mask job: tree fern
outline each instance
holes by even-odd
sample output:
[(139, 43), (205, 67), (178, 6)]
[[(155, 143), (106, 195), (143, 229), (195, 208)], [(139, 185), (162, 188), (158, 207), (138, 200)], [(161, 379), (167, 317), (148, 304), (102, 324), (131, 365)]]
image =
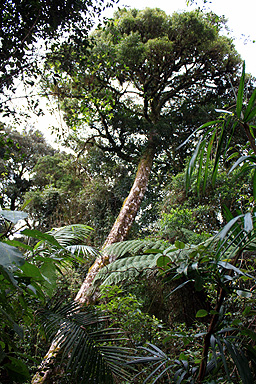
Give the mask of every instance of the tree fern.
[[(157, 261), (162, 254), (166, 258), (168, 263), (169, 263), (188, 258), (190, 253), (196, 251), (196, 248), (203, 245), (194, 246), (192, 245), (184, 246), (184, 249), (178, 249), (175, 245), (171, 245), (167, 242), (160, 240), (130, 240), (113, 244), (107, 247), (104, 251), (109, 257), (110, 261), (113, 255), (115, 255), (116, 260), (110, 264), (102, 268), (98, 273), (94, 281), (95, 286), (99, 284), (106, 285), (117, 284), (125, 280), (135, 280), (140, 274), (140, 276), (157, 271)], [(208, 244), (209, 240), (204, 243)]]

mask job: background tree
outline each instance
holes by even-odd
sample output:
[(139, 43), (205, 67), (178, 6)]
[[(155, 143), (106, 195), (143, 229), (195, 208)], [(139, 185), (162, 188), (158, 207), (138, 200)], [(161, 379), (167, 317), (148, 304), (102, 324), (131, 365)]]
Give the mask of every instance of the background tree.
[(69, 35), (69, 39), (73, 39), (74, 42), (84, 41), (92, 24), (92, 17), (99, 13), (103, 6), (103, 1), (99, 0), (59, 1), (24, 1), (20, 2), (13, 0), (2, 0), (0, 7), (0, 35), (1, 43), (0, 66), (1, 73), (0, 82), (0, 90), (2, 91), (4, 87), (11, 88), (14, 84), (14, 79), (24, 71), (32, 72), (36, 68), (38, 63), (34, 55), (39, 47), (35, 44), (41, 39), (46, 44), (51, 39), (57, 40), (63, 37), (66, 31)]
[[(61, 48), (52, 53), (48, 61), (50, 72), (48, 82), (59, 99), (69, 126), (89, 130), (85, 140), (96, 143), (101, 149), (117, 154), (121, 158), (132, 163), (138, 168), (133, 186), (104, 245), (123, 240), (126, 238), (138, 211), (146, 189), (154, 160), (167, 149), (176, 147), (180, 137), (180, 127), (176, 124), (170, 111), (177, 113), (185, 103), (196, 104), (199, 97), (202, 103), (222, 95), (225, 99), (229, 76), (235, 79), (240, 63), (240, 59), (231, 41), (219, 34), (224, 21), (212, 14), (205, 14), (198, 12), (175, 13), (170, 17), (158, 9), (147, 9), (143, 11), (122, 9), (118, 11), (110, 22), (91, 35), (89, 49), (74, 50), (70, 44), (63, 44)], [(87, 289), (102, 260), (91, 269), (86, 286)]]
[(54, 151), (46, 142), (41, 132), (30, 130), (28, 132), (20, 133), (5, 126), (1, 126), (1, 138), (0, 161), (1, 174), (0, 177), (1, 182), (0, 187), (1, 198), (0, 202), (2, 208), (14, 210), (21, 206), (24, 200), (25, 193), (32, 188), (32, 175), (33, 169), (39, 158), (48, 155), (53, 155)]
[[(252, 177), (251, 172), (241, 175), (240, 171), (236, 170), (231, 173), (222, 164), (219, 168), (215, 184), (213, 187), (210, 177), (207, 181), (205, 192), (203, 194), (203, 182), (200, 183), (200, 193), (198, 193), (197, 179), (193, 177), (190, 189), (187, 193), (184, 187), (184, 181), (187, 173), (184, 171), (171, 178), (167, 184), (163, 193), (163, 197), (158, 205), (160, 217), (154, 228), (158, 235), (169, 241), (174, 242), (178, 240), (185, 242), (194, 244), (204, 240), (205, 235), (211, 236), (217, 233), (227, 222), (225, 215), (227, 208), (234, 216), (238, 211), (245, 212), (251, 204), (253, 200), (253, 190), (251, 185)], [(209, 172), (213, 169), (213, 164), (211, 164)]]
[(53, 156), (49, 155), (40, 158), (33, 169), (33, 178), (32, 176), (33, 189), (26, 193), (25, 200), (29, 202), (25, 209), (29, 214), (30, 218), (39, 230), (43, 230), (65, 225), (79, 223), (85, 223), (96, 229), (91, 237), (91, 241), (96, 245), (100, 247), (111, 228), (124, 200), (127, 191), (131, 184), (131, 176), (129, 176), (129, 171), (121, 161), (117, 158), (111, 157), (97, 147), (90, 147), (84, 154), (80, 153), (79, 156), (71, 153), (57, 152)]

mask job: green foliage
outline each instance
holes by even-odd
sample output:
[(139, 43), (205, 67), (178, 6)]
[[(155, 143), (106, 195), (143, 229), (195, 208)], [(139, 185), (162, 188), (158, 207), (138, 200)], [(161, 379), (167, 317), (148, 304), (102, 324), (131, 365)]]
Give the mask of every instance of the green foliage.
[(252, 172), (242, 174), (238, 168), (229, 173), (224, 167), (219, 166), (214, 188), (211, 182), (210, 174), (213, 169), (213, 162), (208, 163), (209, 171), (205, 192), (203, 194), (203, 183), (201, 182), (199, 188), (200, 193), (198, 196), (198, 181), (195, 174), (191, 179), (190, 190), (186, 193), (184, 186), (184, 182), (186, 173), (184, 171), (171, 178), (171, 181), (167, 183), (162, 201), (157, 205), (160, 212), (160, 218), (156, 224), (156, 228), (164, 238), (173, 241), (177, 238), (188, 243), (196, 243), (204, 240), (204, 236), (208, 234), (215, 234), (226, 222), (225, 211), (225, 207), (229, 209), (234, 215), (239, 211), (244, 211), (253, 206)]
[(69, 38), (72, 38), (76, 43), (84, 41), (91, 25), (93, 16), (100, 12), (102, 5), (102, 1), (67, 1), (69, 2), (58, 1), (47, 3), (44, 1), (24, 2), (18, 3), (15, 1), (3, 0), (0, 5), (1, 41), (1, 54), (0, 65), (2, 73), (0, 79), (0, 89), (9, 88), (14, 87), (14, 79), (24, 71), (34, 75), (36, 70), (39, 70), (38, 61), (39, 63), (36, 42), (44, 40), (46, 44), (50, 41), (58, 42), (65, 32), (69, 31)]
[[(220, 163), (226, 158), (230, 161), (239, 156), (238, 160), (231, 166), (231, 171), (240, 164), (246, 161), (254, 163), (255, 159), (256, 149), (253, 130), (255, 122), (256, 109), (255, 105), (256, 99), (256, 91), (254, 91), (248, 101), (245, 86), (245, 64), (244, 66), (237, 94), (237, 102), (234, 108), (227, 110), (217, 110), (222, 115), (218, 120), (212, 121), (202, 125), (193, 133), (202, 132), (196, 147), (196, 148), (187, 168), (186, 177), (186, 190), (190, 187), (194, 169), (198, 162), (197, 173), (197, 188), (199, 194), (200, 190), (201, 182), (203, 183), (203, 192), (205, 192), (208, 175), (210, 171), (210, 158), (214, 159), (214, 165), (211, 174), (212, 183), (215, 184)], [(236, 132), (241, 132), (241, 135), (245, 135), (247, 139), (247, 146), (243, 147), (231, 148), (231, 142)], [(252, 168), (247, 166), (246, 170)]]
[[(58, 99), (68, 124), (85, 143), (94, 143), (105, 151), (116, 154), (125, 161), (134, 162), (140, 157), (149, 144), (156, 148), (157, 155), (184, 140), (179, 136), (191, 132), (191, 111), (195, 113), (198, 96), (208, 104), (217, 99), (222, 104), (226, 98), (225, 91), (228, 83), (226, 77), (229, 72), (234, 80), (241, 61), (230, 40), (218, 35), (222, 24), (218, 21), (216, 25), (213, 16), (197, 12), (186, 12), (169, 16), (159, 9), (146, 9), (141, 11), (121, 9), (104, 26), (97, 29), (90, 37), (90, 44), (86, 49), (74, 50), (71, 44), (64, 43), (61, 47), (57, 46), (49, 56), (45, 83), (45, 87), (52, 90)], [(184, 161), (185, 154), (175, 153), (175, 164)], [(168, 108), (168, 102), (172, 102), (172, 109)], [(209, 79), (211, 86), (206, 85)], [(219, 98), (221, 93), (224, 99)], [(216, 84), (216, 89), (211, 85)], [(89, 126), (90, 130), (84, 130)]]
[(92, 230), (89, 226), (76, 225), (58, 229), (48, 233), (42, 233), (36, 230), (25, 229), (20, 234), (36, 241), (34, 246), (27, 244), (15, 239), (9, 240), (8, 236), (20, 220), (27, 217), (27, 213), (12, 211), (1, 211), (1, 216), (6, 220), (5, 231), (1, 236), (0, 249), (0, 308), (1, 316), (0, 339), (0, 374), (1, 382), (23, 382), (29, 379), (30, 375), (26, 362), (31, 358), (22, 353), (26, 348), (24, 344), (25, 337), (24, 333), (34, 322), (34, 310), (51, 298), (56, 291), (56, 285), (59, 272), (66, 263), (75, 263), (94, 258), (96, 254), (95, 250), (85, 244), (85, 242)]
[[(129, 173), (130, 168), (126, 168), (122, 162), (116, 158), (108, 156), (103, 152), (95, 147), (91, 147), (89, 150), (77, 157), (71, 154), (57, 153), (53, 156), (45, 156), (39, 159), (33, 170), (33, 190), (26, 193), (25, 199), (28, 203), (25, 209), (28, 213), (34, 224), (40, 230), (75, 223), (86, 223), (96, 229), (91, 236), (91, 240), (95, 245), (100, 246), (110, 230), (121, 207), (131, 183), (131, 177)], [(80, 152), (80, 143), (74, 149)]]
[[(111, 261), (111, 255), (115, 254), (116, 260), (100, 270), (94, 280), (94, 285), (101, 283), (102, 286), (113, 284), (117, 284), (124, 281), (134, 281), (140, 277), (148, 276), (153, 273), (156, 269), (157, 260), (159, 259), (159, 254), (162, 254), (162, 259), (165, 264), (173, 263), (181, 258), (180, 251), (179, 249), (183, 243), (178, 241), (174, 245), (170, 245), (170, 243), (159, 240), (130, 240), (110, 245), (103, 250), (109, 257)], [(184, 248), (182, 255), (188, 257), (191, 253), (193, 254), (198, 247), (203, 246), (203, 244), (197, 246), (189, 245)], [(204, 243), (208, 244), (209, 240)]]
[(1, 182), (0, 189), (0, 204), (2, 208), (14, 210), (18, 207), (21, 207), (24, 202), (25, 193), (32, 188), (32, 178), (31, 174), (34, 167), (39, 159), (49, 154), (53, 155), (54, 151), (46, 142), (44, 138), (40, 132), (31, 130), (21, 133), (1, 125), (0, 135), (1, 139), (0, 162), (0, 178)]
[(146, 342), (157, 343), (163, 338), (164, 334), (162, 331), (163, 324), (153, 316), (152, 317), (142, 311), (143, 303), (137, 299), (137, 297), (133, 294), (125, 292), (120, 286), (111, 285), (103, 285), (100, 291), (100, 300), (101, 304), (97, 307), (101, 310), (105, 312), (110, 319), (113, 327), (119, 327), (124, 331), (127, 338), (125, 342), (129, 346), (134, 347), (140, 345), (144, 345)]
[(157, 235), (163, 238), (172, 242), (179, 240), (183, 241), (187, 243), (196, 244), (201, 242), (211, 236), (203, 231), (209, 228), (204, 228), (201, 219), (202, 217), (209, 216), (210, 210), (208, 212), (206, 206), (199, 206), (193, 209), (185, 208), (171, 208), (168, 213), (163, 213), (161, 219), (157, 224), (158, 230)]

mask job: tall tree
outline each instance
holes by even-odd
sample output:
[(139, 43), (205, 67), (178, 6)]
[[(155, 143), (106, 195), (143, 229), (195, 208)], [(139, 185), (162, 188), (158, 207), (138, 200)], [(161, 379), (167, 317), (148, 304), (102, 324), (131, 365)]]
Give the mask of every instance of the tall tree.
[[(54, 94), (59, 98), (67, 122), (70, 126), (86, 133), (85, 143), (94, 142), (102, 149), (114, 153), (137, 166), (137, 173), (133, 185), (116, 221), (105, 242), (103, 247), (126, 238), (138, 211), (146, 189), (154, 160), (166, 150), (177, 145), (189, 131), (185, 128), (181, 134), (179, 125), (175, 124), (174, 113), (178, 113), (189, 99), (191, 106), (197, 103), (199, 98), (202, 104), (226, 97), (230, 76), (235, 80), (241, 59), (235, 50), (231, 40), (219, 34), (225, 21), (212, 14), (204, 14), (200, 11), (179, 13), (168, 16), (161, 10), (148, 8), (142, 11), (121, 9), (104, 27), (97, 30), (91, 35), (89, 47), (78, 51), (74, 50), (71, 45), (65, 43), (52, 54), (48, 62), (52, 76), (48, 75), (47, 86), (51, 86)], [(102, 257), (92, 267), (77, 297), (82, 302), (87, 300), (90, 284), (101, 265), (110, 262)]]
[[(92, 143), (97, 145), (103, 150), (113, 153), (137, 166), (137, 172), (133, 185), (127, 198), (124, 202), (119, 215), (103, 246), (125, 239), (140, 207), (149, 179), (153, 162), (171, 147), (173, 149), (189, 132), (189, 124), (180, 132), (180, 124), (175, 124), (174, 114), (181, 113), (183, 105), (191, 103), (191, 111), (199, 99), (202, 104), (215, 101), (219, 107), (226, 96), (230, 77), (235, 80), (240, 64), (240, 58), (234, 48), (232, 41), (220, 35), (223, 21), (215, 15), (196, 12), (175, 13), (169, 17), (160, 9), (131, 10), (121, 9), (104, 27), (97, 30), (90, 36), (90, 43), (86, 50), (82, 46), (78, 51), (66, 43), (54, 51), (48, 61), (49, 69), (46, 83), (58, 99), (69, 126), (83, 133), (85, 146)], [(81, 303), (91, 301), (91, 284), (99, 269), (115, 259), (115, 255), (107, 256), (103, 252), (90, 269), (83, 284), (76, 297), (77, 301)], [(43, 382), (47, 374), (47, 364), (58, 352), (58, 337), (48, 352), (38, 374), (33, 379), (32, 383)]]

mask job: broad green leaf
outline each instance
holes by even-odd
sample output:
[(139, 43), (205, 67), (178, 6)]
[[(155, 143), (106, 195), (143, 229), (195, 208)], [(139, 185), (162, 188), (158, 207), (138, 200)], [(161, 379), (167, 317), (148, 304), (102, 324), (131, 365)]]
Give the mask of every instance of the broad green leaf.
[(10, 245), (10, 246), (19, 247), (23, 248), (27, 250), (33, 251), (33, 247), (32, 247), (17, 240), (5, 240), (4, 243)]
[(157, 267), (160, 268), (164, 268), (168, 267), (168, 264), (171, 263), (171, 259), (167, 256), (165, 255), (160, 256), (157, 260)]
[(22, 340), (24, 336), (24, 332), (22, 327), (20, 327), (17, 323), (13, 322), (13, 329)]
[(196, 314), (196, 318), (199, 318), (204, 317), (208, 315), (208, 312), (206, 310), (203, 309), (199, 310)]
[(245, 63), (244, 61), (243, 66), (242, 74), (241, 78), (238, 91), (237, 98), (236, 111), (238, 119), (240, 119), (241, 115), (243, 100), (244, 89), (245, 75)]
[(20, 360), (14, 357), (10, 356), (8, 356), (8, 359), (11, 361), (8, 363), (4, 364), (4, 366), (6, 369), (16, 373), (20, 376), (20, 380), (22, 378), (24, 379), (22, 380), (23, 382), (25, 377), (25, 379), (29, 379), (30, 377), (29, 371), (26, 365)]
[(197, 291), (201, 291), (203, 289), (204, 281), (202, 277), (197, 273), (195, 279), (195, 290)]
[(23, 219), (27, 218), (28, 214), (24, 212), (20, 211), (2, 210), (0, 210), (0, 215), (7, 220), (13, 223), (13, 224), (17, 224), (19, 220), (25, 220)]
[(37, 230), (34, 230), (26, 229), (21, 232), (23, 235), (41, 240), (46, 241), (51, 244), (58, 247), (58, 248), (62, 248), (62, 247), (57, 240), (53, 236), (46, 233), (43, 233)]
[(185, 244), (181, 241), (177, 240), (174, 244), (177, 249), (184, 249), (185, 248)]
[(3, 267), (7, 268), (14, 265), (15, 264), (18, 266), (22, 266), (25, 262), (25, 260), (22, 253), (16, 248), (7, 244), (0, 242), (0, 263)]
[[(18, 283), (16, 279), (15, 279), (13, 275), (9, 270), (10, 269), (8, 269), (4, 267), (0, 264), (0, 275), (1, 275), (10, 283), (16, 288), (18, 288)], [(2, 280), (2, 277), (1, 278)]]
[(146, 250), (142, 253), (147, 254), (161, 254), (164, 252), (162, 250), (156, 249), (150, 249)]
[(26, 261), (25, 263), (21, 268), (25, 275), (25, 276), (30, 277), (36, 280), (40, 280), (39, 281), (43, 280), (43, 278), (38, 267), (33, 264), (30, 263)]
[(40, 268), (40, 272), (44, 279), (45, 279), (44, 286), (46, 287), (47, 291), (48, 294), (51, 295), (56, 287), (56, 283), (57, 277), (56, 272), (56, 268), (53, 262), (46, 261), (46, 262), (41, 265)]

